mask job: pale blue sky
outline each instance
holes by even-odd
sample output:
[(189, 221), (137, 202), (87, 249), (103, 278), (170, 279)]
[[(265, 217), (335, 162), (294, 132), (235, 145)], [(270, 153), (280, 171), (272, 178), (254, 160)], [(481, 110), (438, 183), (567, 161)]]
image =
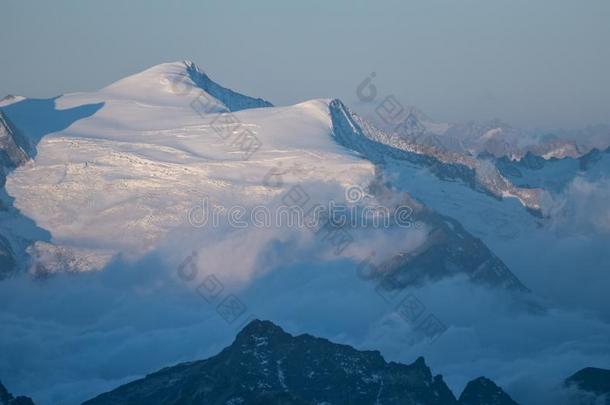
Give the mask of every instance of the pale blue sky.
[(372, 70), (377, 73), (376, 84), (381, 95), (394, 94), (403, 104), (413, 103), (435, 119), (453, 121), (499, 117), (514, 124), (553, 127), (573, 127), (610, 121), (610, 0), (514, 0), (308, 1), (304, 2), (276, 1), (131, 0), (67, 1), (0, 0), (0, 92), (45, 97), (65, 92), (92, 90), (156, 63), (191, 58), (222, 85), (284, 105), (315, 97), (339, 97), (352, 106), (356, 103), (355, 88)]

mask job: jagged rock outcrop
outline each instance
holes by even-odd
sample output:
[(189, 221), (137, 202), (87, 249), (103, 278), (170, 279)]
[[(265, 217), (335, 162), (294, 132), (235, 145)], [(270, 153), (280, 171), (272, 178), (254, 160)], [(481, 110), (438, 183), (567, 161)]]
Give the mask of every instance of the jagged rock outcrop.
[(426, 209), (415, 218), (423, 220), (430, 228), (425, 242), (418, 248), (408, 253), (397, 255), (379, 265), (376, 273), (383, 276), (385, 287), (398, 289), (410, 286), (422, 285), (429, 281), (434, 281), (464, 273), (473, 282), (491, 287), (502, 288), (512, 291), (529, 292), (528, 288), (512, 273), (506, 264), (498, 257), (479, 239), (468, 233), (459, 222), (448, 217), (442, 216)]
[(231, 111), (238, 111), (252, 108), (273, 107), (273, 104), (263, 99), (250, 97), (236, 92), (230, 89), (223, 87), (212, 80), (202, 71), (198, 67), (195, 63), (188, 61), (184, 61), (187, 72), (193, 82), (209, 94), (218, 100)]
[(16, 167), (26, 162), (29, 158), (28, 152), (29, 148), (26, 140), (10, 122), (0, 109), (0, 158), (1, 184), (4, 184), (4, 178), (8, 170)]
[(448, 150), (438, 148), (433, 145), (416, 143), (396, 134), (387, 133), (375, 127), (351, 111), (340, 101), (340, 100), (336, 99), (330, 102), (329, 106), (333, 128), (333, 135), (336, 141), (343, 146), (360, 153), (368, 159), (376, 163), (383, 163), (388, 158), (403, 160), (428, 168), (440, 179), (460, 180), (472, 188), (485, 192), (499, 199), (509, 196), (518, 198), (524, 206), (534, 213), (540, 210), (541, 190), (530, 188), (523, 188), (517, 187), (504, 177), (491, 162)]
[[(467, 231), (460, 222), (452, 218), (438, 213), (413, 198), (407, 193), (400, 193), (399, 203), (410, 208), (409, 218), (412, 226), (426, 233), (425, 241), (417, 247), (407, 246), (389, 258), (377, 264), (367, 264), (370, 268), (359, 273), (365, 278), (381, 280), (381, 285), (388, 291), (414, 286), (421, 286), (428, 282), (458, 275), (466, 275), (472, 282), (494, 288), (501, 288), (514, 292), (531, 292), (498, 256), (494, 254), (484, 242)], [(383, 206), (390, 207), (396, 203), (397, 193), (392, 191), (380, 178), (369, 185), (367, 192), (374, 196)]]
[[(12, 170), (28, 161), (30, 148), (28, 142), (0, 110), (0, 215), (8, 209), (5, 199), (4, 187), (7, 174)], [(16, 255), (7, 237), (2, 234), (6, 231), (0, 227), (0, 280), (5, 278), (14, 273), (17, 263)]]

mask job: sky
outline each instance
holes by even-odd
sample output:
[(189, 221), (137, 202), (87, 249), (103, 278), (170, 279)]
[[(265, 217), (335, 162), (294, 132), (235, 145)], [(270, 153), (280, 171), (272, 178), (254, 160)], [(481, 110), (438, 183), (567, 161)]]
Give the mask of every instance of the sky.
[(454, 122), (499, 118), (514, 125), (544, 128), (576, 128), (610, 121), (610, 1), (535, 0), (495, 1), (483, 0), (440, 0), (324, 1), (290, 2), (275, 0), (254, 1), (145, 0), (69, 1), (3, 0), (0, 15), (0, 95), (17, 94), (32, 97), (49, 97), (68, 92), (95, 90), (132, 73), (162, 62), (186, 59), (195, 61), (218, 83), (283, 106), (308, 99), (338, 97), (357, 109), (356, 87), (373, 71), (380, 96), (395, 95), (402, 104), (414, 104), (435, 120)]

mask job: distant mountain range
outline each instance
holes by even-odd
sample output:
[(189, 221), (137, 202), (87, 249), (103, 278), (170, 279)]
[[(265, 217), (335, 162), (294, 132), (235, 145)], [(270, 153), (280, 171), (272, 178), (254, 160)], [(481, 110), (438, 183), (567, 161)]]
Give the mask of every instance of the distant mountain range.
[(386, 132), (395, 134), (410, 142), (475, 157), (491, 156), (495, 158), (506, 158), (510, 160), (520, 160), (529, 153), (547, 159), (555, 158), (559, 159), (567, 157), (578, 158), (594, 150), (607, 150), (610, 146), (610, 125), (604, 124), (593, 125), (577, 130), (566, 130), (562, 129), (553, 131), (532, 129), (524, 129), (513, 126), (498, 119), (483, 122), (449, 123), (434, 121), (416, 107), (405, 105), (403, 114), (395, 119), (389, 120), (377, 110), (372, 112), (364, 107), (364, 116), (376, 126)]

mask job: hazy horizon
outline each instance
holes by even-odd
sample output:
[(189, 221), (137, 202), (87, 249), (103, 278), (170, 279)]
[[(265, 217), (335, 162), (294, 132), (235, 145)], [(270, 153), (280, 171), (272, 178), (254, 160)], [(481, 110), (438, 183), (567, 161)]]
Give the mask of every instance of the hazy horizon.
[(435, 120), (455, 122), (499, 118), (514, 125), (550, 128), (561, 127), (571, 128), (610, 122), (610, 53), (606, 44), (610, 36), (610, 3), (598, 0), (575, 4), (566, 0), (537, 2), (519, 1), (505, 3), (474, 1), (387, 1), (375, 3), (341, 1), (330, 4), (319, 1), (297, 4), (275, 1), (234, 3), (181, 1), (78, 3), (62, 2), (6, 1), (0, 19), (4, 31), (2, 38), (0, 93), (49, 98), (62, 93), (94, 90), (130, 74), (162, 62), (189, 59), (199, 64), (218, 82), (235, 89), (283, 105), (313, 98), (339, 97), (353, 106), (356, 86), (373, 71), (381, 94), (394, 94), (404, 104), (414, 104)]

